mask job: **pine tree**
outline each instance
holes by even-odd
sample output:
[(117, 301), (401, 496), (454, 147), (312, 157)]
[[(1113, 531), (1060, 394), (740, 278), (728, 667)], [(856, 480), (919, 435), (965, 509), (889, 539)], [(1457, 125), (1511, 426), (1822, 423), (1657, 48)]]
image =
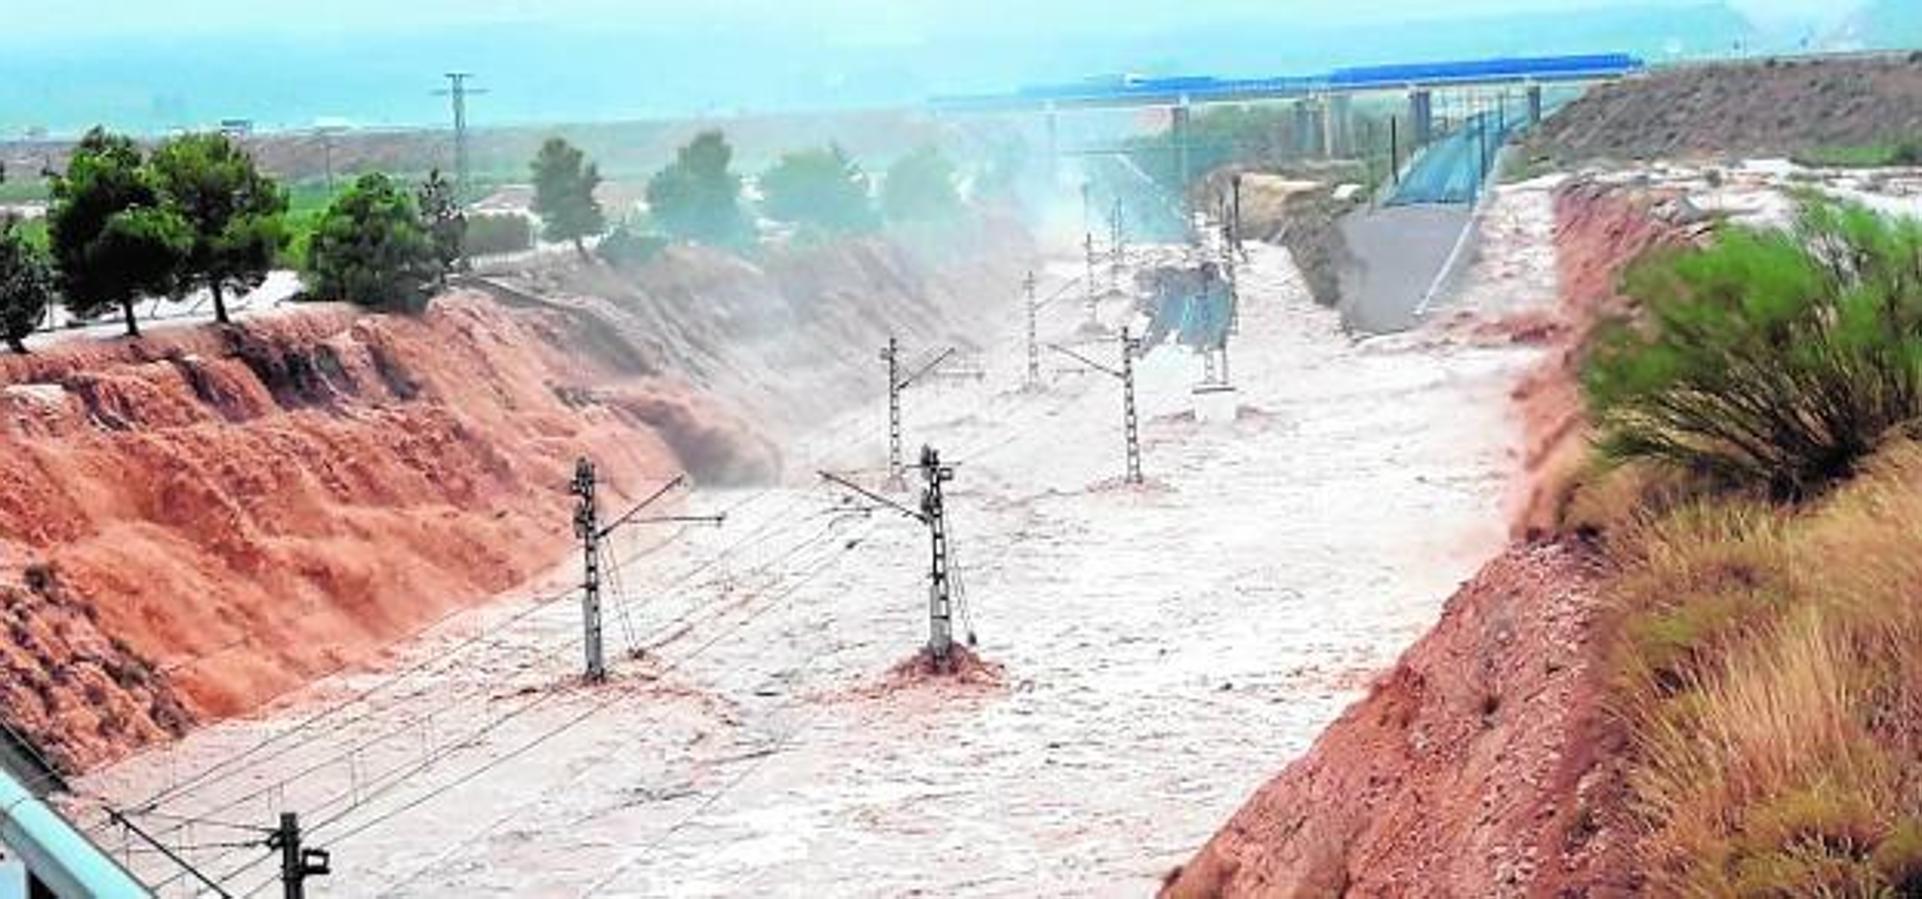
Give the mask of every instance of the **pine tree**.
[(165, 141), (153, 154), (150, 165), (161, 200), (191, 228), (191, 247), (181, 267), (182, 286), (202, 286), (211, 292), (217, 323), (229, 322), (224, 294), (231, 289), (236, 295), (258, 287), (272, 269), (284, 240), (283, 218), (288, 206), (287, 195), (274, 180), (260, 172), (250, 156), (221, 133), (188, 134)]
[(532, 163), (535, 191), (533, 210), (542, 220), (544, 237), (552, 241), (571, 241), (583, 259), (589, 258), (583, 242), (586, 237), (600, 234), (605, 228), (604, 214), (593, 193), (601, 181), (596, 165), (586, 161), (583, 152), (556, 136), (545, 142)]

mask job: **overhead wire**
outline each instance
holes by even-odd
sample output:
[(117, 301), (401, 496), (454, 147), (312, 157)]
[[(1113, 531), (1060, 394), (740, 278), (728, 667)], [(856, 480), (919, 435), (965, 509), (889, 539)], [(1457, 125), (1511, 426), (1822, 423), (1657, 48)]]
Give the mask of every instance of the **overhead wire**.
[[(242, 752), (227, 757), (203, 770), (187, 781), (176, 784), (148, 798), (143, 804), (145, 814), (158, 814), (153, 807), (158, 803), (178, 796), (200, 785), (219, 772), (224, 771), (267, 748), (309, 729), (344, 709), (357, 703), (364, 702), (412, 676), (426, 670), (434, 661), (440, 661), (451, 667), (452, 662), (449, 656), (460, 654), (484, 642), (492, 631), (501, 630), (537, 613), (572, 593), (571, 587), (537, 598), (534, 604), (505, 620), (490, 625), (488, 629), (471, 636), (458, 645), (453, 652), (431, 659), (426, 659), (390, 675), (374, 685), (301, 721), (292, 728), (270, 735)], [(610, 550), (609, 559), (614, 563), (609, 567), (617, 583), (616, 589), (617, 603), (624, 618), (624, 626), (629, 628), (630, 648), (635, 648), (631, 619), (627, 618), (627, 607), (636, 601), (627, 594), (624, 583), (619, 583), (620, 578), (618, 556)], [(832, 520), (820, 533), (792, 546), (775, 560), (763, 563), (763, 567), (791, 557), (813, 542), (831, 534), (835, 524)], [(721, 599), (692, 609), (683, 613), (681, 617), (664, 628), (662, 632), (686, 622), (694, 615), (712, 606), (720, 605)], [(725, 552), (704, 562), (685, 574), (681, 581), (690, 580), (702, 571), (710, 568), (729, 553)], [(747, 497), (734, 504), (732, 511), (758, 501), (778, 488), (777, 484)], [(310, 737), (295, 744), (262, 760), (267, 761), (308, 744), (314, 738)], [(701, 645), (682, 661), (689, 659), (715, 644), (721, 635), (717, 635)], [(768, 610), (768, 606), (748, 617), (725, 632), (730, 634)], [(326, 820), (322, 824), (329, 824), (341, 820), (341, 816), (365, 804), (365, 800), (352, 805), (345, 811)], [(434, 622), (430, 627), (440, 625), (463, 609), (454, 609)], [(364, 720), (376, 712), (369, 710), (349, 721), (349, 725)], [(1072, 281), (1057, 290), (1054, 298), (1066, 293), (1072, 286)], [(804, 493), (785, 507), (790, 509), (806, 498)], [(841, 444), (841, 448), (867, 438), (857, 437)], [(527, 710), (525, 706), (503, 718), (516, 716)], [(768, 525), (780, 519), (773, 518), (756, 531), (765, 531)], [(365, 826), (351, 831), (340, 839), (363, 831)], [(731, 546), (730, 550), (739, 549), (746, 541), (740, 541)], [(851, 549), (857, 541), (849, 541), (844, 549)], [(457, 747), (467, 745), (467, 741), (460, 741), (452, 745)], [(718, 618), (723, 612), (708, 616), (707, 620)], [(803, 579), (803, 583), (813, 577), (813, 572)], [(839, 510), (827, 510), (827, 514), (833, 514)], [(410, 730), (414, 722), (410, 721), (407, 726)], [(659, 551), (657, 546), (647, 552)], [(771, 539), (772, 535), (767, 535), (761, 539)], [(206, 848), (216, 848), (212, 843)], [(580, 719), (570, 719), (577, 723)], [(543, 696), (552, 696), (551, 692)]]
[[(358, 824), (322, 843), (318, 838), (315, 842), (329, 847), (336, 846), (469, 782), (565, 733), (624, 698), (624, 693), (609, 691), (582, 711), (515, 748), (386, 812)], [(706, 652), (723, 638), (737, 632), (780, 606), (782, 602), (838, 562), (857, 543), (851, 542), (812, 565), (810, 569), (773, 596), (758, 609), (673, 661), (661, 674), (672, 673)], [(317, 837), (319, 831), (341, 820), (339, 815), (322, 822), (313, 829)]]
[[(270, 793), (313, 773), (355, 756), (371, 747), (397, 737), (413, 733), (420, 722), (430, 718), (440, 709), (465, 700), (455, 697), (425, 715), (417, 715), (397, 727), (359, 742), (283, 779), (226, 802), (214, 810), (223, 810)], [(820, 532), (805, 538), (773, 558), (761, 562), (746, 572), (751, 576), (784, 561), (829, 535), (832, 529), (831, 523)], [(349, 810), (366, 803), (365, 797), (355, 802), (356, 786), (323, 799), (314, 810), (329, 809), (347, 800)], [(493, 725), (501, 726), (529, 711), (554, 694), (550, 691), (496, 720)], [(688, 582), (722, 558), (717, 555), (677, 578), (669, 588)], [(429, 754), (424, 762), (412, 765), (420, 770), (427, 770), (451, 753), (444, 751)], [(562, 643), (545, 649), (537, 658), (545, 660), (571, 648), (571, 644)], [(664, 633), (685, 622), (689, 616), (708, 608), (700, 605), (659, 630)], [(760, 537), (757, 543), (772, 539), (788, 529), (766, 534), (767, 528), (759, 528)], [(651, 650), (672, 641), (672, 637), (649, 644), (645, 642), (638, 648)], [(735, 551), (749, 541), (745, 538), (728, 548)], [(463, 740), (452, 745), (457, 749), (467, 740)], [(774, 519), (769, 524), (779, 526), (781, 521)], [(806, 501), (805, 493), (796, 502)]]
[[(364, 794), (352, 786), (323, 800), (309, 811), (319, 811), (333, 808), (345, 801), (345, 806), (316, 825), (315, 829), (330, 824), (375, 801), (413, 777), (430, 770), (455, 753), (476, 744), (483, 737), (547, 704), (559, 691), (547, 690), (512, 710), (497, 717), (417, 761), (405, 764), (375, 777), (376, 786)], [(821, 531), (798, 542), (777, 556), (758, 564), (750, 573), (766, 569), (783, 562), (831, 535), (831, 524)], [(643, 641), (639, 648), (648, 651), (655, 651), (679, 638), (677, 634), (667, 634), (682, 622), (678, 620), (658, 629), (657, 633), (668, 636)], [(318, 770), (355, 751), (351, 749), (311, 768)], [(542, 654), (543, 659), (571, 646), (563, 643)], [(411, 722), (396, 732), (404, 733), (412, 730)], [(711, 620), (725, 613), (725, 609), (706, 619)], [(680, 580), (690, 580), (696, 571), (685, 576)], [(701, 608), (720, 604), (718, 600)]]

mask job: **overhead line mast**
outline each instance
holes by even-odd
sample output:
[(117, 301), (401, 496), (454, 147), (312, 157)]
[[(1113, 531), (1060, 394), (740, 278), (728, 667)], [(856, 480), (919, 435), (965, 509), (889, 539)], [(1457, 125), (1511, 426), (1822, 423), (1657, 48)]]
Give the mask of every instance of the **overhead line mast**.
[(582, 601), (584, 641), (584, 678), (591, 683), (604, 682), (607, 676), (604, 647), (601, 558), (601, 542), (617, 528), (633, 524), (692, 522), (719, 525), (725, 522), (725, 515), (636, 516), (671, 491), (686, 484), (686, 475), (677, 475), (619, 517), (605, 525), (600, 524), (597, 492), (598, 480), (594, 461), (582, 456), (577, 462), (570, 490), (578, 499), (575, 517), (576, 534), (582, 541), (583, 564)]
[(467, 130), (466, 100), (469, 96), (485, 94), (488, 90), (469, 87), (467, 83), (474, 75), (468, 72), (450, 72), (445, 74), (449, 84), (448, 88), (435, 91), (435, 96), (446, 96), (450, 98), (454, 135), (455, 175), (455, 197), (457, 202), (465, 202), (469, 197), (470, 159)]

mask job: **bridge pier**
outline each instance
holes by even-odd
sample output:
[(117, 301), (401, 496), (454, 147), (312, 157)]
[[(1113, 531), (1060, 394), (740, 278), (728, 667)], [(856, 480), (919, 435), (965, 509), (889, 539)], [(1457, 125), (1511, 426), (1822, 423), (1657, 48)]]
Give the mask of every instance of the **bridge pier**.
[(1322, 140), (1319, 129), (1319, 118), (1316, 113), (1316, 101), (1311, 99), (1301, 99), (1295, 103), (1294, 124), (1297, 152), (1304, 157), (1314, 156), (1322, 148)]
[(1185, 196), (1190, 179), (1189, 129), (1190, 109), (1185, 99), (1170, 108), (1170, 129), (1175, 147), (1176, 167), (1180, 184)]
[(1332, 95), (1325, 100), (1322, 111), (1323, 115), (1322, 135), (1324, 157), (1335, 158), (1344, 155), (1350, 151), (1349, 128), (1351, 99), (1346, 95)]
[(1433, 135), (1433, 93), (1426, 89), (1417, 89), (1410, 92), (1411, 149), (1425, 146), (1431, 142)]
[(1528, 118), (1527, 122), (1530, 127), (1539, 125), (1542, 121), (1543, 105), (1543, 92), (1540, 84), (1530, 84), (1527, 89)]

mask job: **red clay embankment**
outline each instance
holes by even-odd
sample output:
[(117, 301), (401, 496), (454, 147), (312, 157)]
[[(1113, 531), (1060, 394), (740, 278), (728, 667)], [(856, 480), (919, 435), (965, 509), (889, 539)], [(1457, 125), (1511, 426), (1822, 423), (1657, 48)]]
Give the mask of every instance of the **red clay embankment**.
[(0, 358), (0, 719), (73, 774), (215, 719), (244, 713), (336, 669), (374, 661), (388, 645), (549, 569), (572, 539), (570, 480), (577, 456), (596, 458), (612, 506), (683, 470), (705, 485), (760, 482), (779, 476), (778, 436), (878, 393), (871, 353), (892, 332), (926, 346), (968, 315), (992, 314), (1032, 255), (1023, 235), (984, 227), (959, 233), (929, 254), (878, 239), (801, 251), (773, 251), (754, 262), (704, 251), (672, 250), (656, 263), (621, 272), (598, 266), (487, 295), (445, 295), (421, 318), (374, 315), (341, 306), (309, 306), (250, 319), (232, 328), (161, 329), (142, 341), (71, 339), (33, 356)]
[(1513, 392), (1524, 426), (1523, 476), (1510, 517), (1514, 537), (1525, 538), (1552, 533), (1563, 520), (1570, 486), (1587, 461), (1590, 432), (1580, 392), (1580, 368), (1599, 323), (1622, 314), (1630, 308), (1617, 289), (1621, 272), (1630, 262), (1651, 249), (1699, 241), (1706, 236), (1713, 223), (1690, 206), (1678, 191), (1633, 190), (1579, 180), (1563, 187), (1556, 195), (1556, 243), (1560, 293), (1552, 327), (1547, 328), (1549, 355), (1526, 376)]
[[(1168, 899), (1215, 897), (1611, 897), (1635, 895), (1638, 883), (1627, 854), (1632, 840), (1621, 770), (1622, 731), (1604, 707), (1608, 674), (1605, 639), (1611, 628), (1597, 589), (1607, 572), (1600, 554), (1580, 538), (1523, 541), (1491, 562), (1447, 603), (1441, 621), (1300, 757), (1261, 789), (1185, 867), (1171, 873), (1162, 895)], [(1577, 381), (1582, 352), (1599, 317), (1626, 308), (1616, 289), (1621, 267), (1652, 245), (1693, 238), (1701, 227), (1673, 197), (1619, 191), (1578, 181), (1557, 196), (1557, 241), (1562, 291), (1552, 353), (1514, 394), (1525, 415), (1527, 491), (1517, 532), (1551, 533), (1588, 441)]]
[[(711, 475), (773, 469), (773, 459), (736, 424), (674, 384), (571, 351), (586, 324), (549, 313), (512, 313), (478, 298), (444, 298), (422, 319), (365, 315), (340, 307), (309, 308), (232, 328), (165, 331), (144, 341), (75, 342), (0, 363), (0, 609), (8, 637), (0, 643), (0, 713), (68, 770), (84, 769), (144, 743), (180, 733), (197, 721), (243, 712), (326, 671), (363, 661), (441, 615), (518, 583), (552, 562), (568, 537), (569, 501), (563, 489), (574, 457), (587, 453), (628, 493), (688, 465)], [(674, 450), (699, 438), (715, 446), (715, 459), (681, 459)]]

